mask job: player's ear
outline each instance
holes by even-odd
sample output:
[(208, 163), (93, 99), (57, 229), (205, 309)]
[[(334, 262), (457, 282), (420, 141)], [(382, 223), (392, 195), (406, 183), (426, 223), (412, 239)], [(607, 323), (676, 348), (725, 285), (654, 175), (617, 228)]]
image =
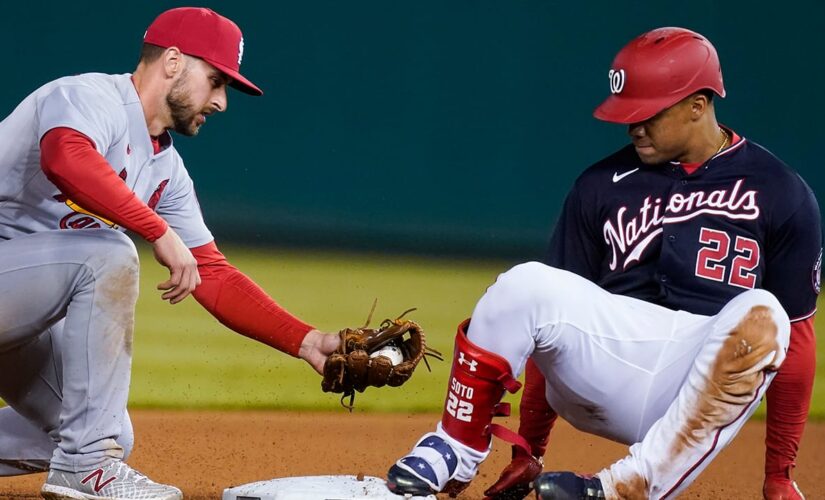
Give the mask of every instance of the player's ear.
[(710, 106), (710, 100), (706, 94), (702, 93), (697, 93), (690, 96), (690, 104), (691, 116), (693, 120), (697, 120), (701, 118), (708, 110)]
[(166, 49), (163, 54), (162, 59), (165, 73), (167, 77), (173, 77), (182, 72), (185, 63), (183, 54), (177, 47), (173, 46)]

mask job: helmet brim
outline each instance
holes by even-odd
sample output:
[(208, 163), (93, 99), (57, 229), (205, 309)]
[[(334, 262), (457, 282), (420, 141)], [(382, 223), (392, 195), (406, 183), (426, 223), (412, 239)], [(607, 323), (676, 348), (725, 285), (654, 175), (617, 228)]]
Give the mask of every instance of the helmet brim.
[(594, 110), (593, 115), (597, 119), (608, 122), (622, 124), (630, 124), (646, 121), (665, 109), (677, 103), (679, 100), (673, 102), (669, 99), (648, 99), (623, 96), (611, 95)]

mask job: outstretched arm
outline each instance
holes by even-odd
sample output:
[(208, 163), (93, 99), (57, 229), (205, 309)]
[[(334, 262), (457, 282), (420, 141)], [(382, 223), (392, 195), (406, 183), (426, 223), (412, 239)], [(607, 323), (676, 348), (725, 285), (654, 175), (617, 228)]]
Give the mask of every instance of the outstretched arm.
[(223, 324), (234, 331), (306, 361), (317, 371), (321, 373), (325, 359), (338, 345), (339, 340), (337, 336), (322, 333), (285, 310), (248, 277), (228, 262), (213, 241), (205, 245), (191, 249), (197, 261), (202, 283), (194, 292), (195, 299)]

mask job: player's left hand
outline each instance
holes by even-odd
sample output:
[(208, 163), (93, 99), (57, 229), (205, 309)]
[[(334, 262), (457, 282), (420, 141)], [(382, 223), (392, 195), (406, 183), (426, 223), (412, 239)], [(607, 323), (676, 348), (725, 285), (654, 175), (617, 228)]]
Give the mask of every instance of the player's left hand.
[(318, 330), (311, 330), (305, 337), (299, 349), (298, 357), (306, 361), (316, 371), (320, 374), (323, 374), (323, 368), (327, 358), (331, 354), (340, 346), (340, 335), (325, 333)]
[(541, 460), (531, 455), (519, 446), (513, 446), (513, 457), (511, 462), (502, 472), (497, 482), (485, 491), (486, 497), (493, 500), (520, 500), (526, 497), (532, 490), (531, 482), (542, 472), (543, 466)]
[(155, 257), (158, 262), (169, 269), (170, 275), (169, 279), (157, 285), (157, 289), (165, 291), (162, 295), (162, 300), (168, 300), (172, 305), (180, 302), (193, 292), (197, 286), (201, 284), (197, 261), (175, 231), (170, 226), (164, 234), (152, 243)]

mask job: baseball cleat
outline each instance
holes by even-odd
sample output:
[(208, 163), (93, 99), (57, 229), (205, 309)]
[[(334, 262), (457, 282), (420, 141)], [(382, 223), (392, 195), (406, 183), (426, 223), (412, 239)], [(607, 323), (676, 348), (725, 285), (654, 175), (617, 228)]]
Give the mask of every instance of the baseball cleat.
[(387, 476), (387, 486), (394, 493), (404, 495), (415, 495), (424, 496), (441, 492), (456, 473), (458, 462), (458, 456), (449, 444), (441, 437), (434, 433), (428, 433), (415, 445), (410, 453), (399, 460), (389, 469)]
[(401, 468), (397, 465), (393, 465), (389, 470), (387, 474), (387, 487), (394, 493), (401, 495), (424, 496), (431, 495), (436, 493), (430, 485), (417, 476)]
[(108, 463), (97, 469), (91, 471), (77, 472), (60, 471), (54, 469), (50, 470), (46, 481), (41, 490), (42, 498), (49, 500), (182, 500), (183, 496), (181, 491), (177, 487), (156, 483), (121, 461), (116, 460)]
[(598, 500), (606, 497), (600, 480), (596, 476), (590, 477), (583, 476), (570, 472), (549, 472), (541, 474), (532, 482), (538, 499), (543, 500)]
[(805, 500), (805, 497), (795, 482), (787, 479), (776, 481), (769, 481), (764, 484), (763, 489), (763, 498), (767, 500)]

